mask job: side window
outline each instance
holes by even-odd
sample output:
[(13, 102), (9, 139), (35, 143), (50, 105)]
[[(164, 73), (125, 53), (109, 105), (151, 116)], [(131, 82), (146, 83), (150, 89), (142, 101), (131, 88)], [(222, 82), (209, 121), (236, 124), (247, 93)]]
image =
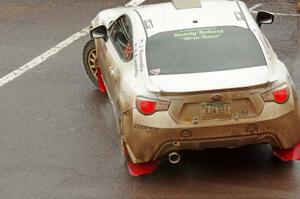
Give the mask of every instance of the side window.
[(124, 17), (119, 18), (115, 23), (109, 30), (112, 43), (114, 44), (115, 48), (122, 60), (127, 62), (132, 60), (133, 55), (132, 36), (132, 28), (130, 20), (127, 16), (122, 16)]

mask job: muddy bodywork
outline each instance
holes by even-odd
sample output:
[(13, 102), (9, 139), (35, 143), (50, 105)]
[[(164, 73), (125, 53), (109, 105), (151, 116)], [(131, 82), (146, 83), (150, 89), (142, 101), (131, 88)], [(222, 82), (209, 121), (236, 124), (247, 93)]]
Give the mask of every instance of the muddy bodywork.
[[(161, 28), (165, 31), (182, 27), (171, 26), (163, 27), (162, 24), (156, 29), (152, 27), (155, 22), (161, 22), (159, 12), (152, 18), (152, 22), (147, 21), (152, 11), (146, 7), (144, 11), (136, 8), (120, 8), (103, 11), (92, 22), (91, 31), (101, 26), (107, 32), (107, 39), (95, 38), (97, 52), (99, 73), (99, 87), (107, 92), (112, 103), (122, 143), (126, 148), (133, 163), (142, 163), (154, 161), (174, 151), (187, 150), (201, 150), (209, 148), (233, 148), (251, 144), (271, 144), (274, 149), (289, 149), (295, 147), (300, 139), (300, 123), (298, 101), (293, 82), (284, 64), (280, 62), (268, 42), (243, 3), (224, 1), (224, 5), (234, 4), (238, 12), (233, 9), (232, 17), (237, 20), (235, 25), (244, 28), (248, 28), (252, 31), (263, 51), (267, 64), (263, 73), (267, 79), (262, 79), (257, 85), (252, 81), (259, 73), (253, 69), (251, 73), (243, 73), (245, 81), (235, 82), (234, 88), (227, 85), (227, 81), (234, 82), (235, 78), (243, 79), (237, 75), (232, 77), (233, 73), (226, 78), (225, 72), (218, 76), (226, 79), (217, 84), (213, 80), (213, 75), (208, 82), (203, 82), (198, 78), (196, 83), (187, 77), (185, 83), (179, 84), (176, 78), (161, 81), (155, 85), (155, 77), (149, 77), (146, 58), (146, 41), (149, 36), (157, 34)], [(115, 21), (125, 16), (129, 18), (133, 36), (130, 42), (132, 46), (132, 58), (124, 60), (117, 51), (113, 38), (109, 35), (112, 31)], [(138, 96), (169, 102), (168, 109), (149, 115), (142, 114), (137, 108), (136, 101)], [(289, 97), (286, 103), (280, 104), (273, 101), (264, 100), (263, 95), (274, 88), (275, 83), (286, 84), (289, 90)], [(215, 103), (230, 104), (230, 115), (224, 115), (220, 117), (212, 117), (203, 112), (206, 106)], [(161, 84), (168, 85), (184, 85), (180, 89), (176, 86), (169, 90)], [(182, 25), (192, 28), (200, 26), (194, 23), (187, 25), (182, 20)], [(157, 8), (171, 9), (171, 4), (162, 4)], [(207, 85), (208, 90), (203, 86), (198, 91), (196, 85)], [(193, 88), (184, 93), (184, 88)], [(215, 26), (224, 24), (216, 22)], [(227, 19), (225, 23), (229, 23), (231, 19)]]
[(300, 138), (299, 110), (297, 104), (297, 97), (293, 94), (287, 103), (283, 105), (277, 104), (273, 102), (266, 103), (257, 110), (251, 109), (254, 105), (252, 103), (260, 104), (259, 99), (251, 101), (252, 93), (261, 92), (266, 88), (260, 89), (251, 89), (244, 91), (242, 90), (219, 92), (224, 95), (234, 95), (239, 96), (233, 100), (234, 107), (241, 112), (231, 118), (215, 120), (201, 119), (201, 106), (199, 102), (209, 102), (211, 97), (214, 93), (185, 96), (184, 100), (189, 98), (196, 99), (197, 103), (192, 103), (190, 109), (193, 110), (189, 114), (185, 114), (182, 108), (182, 102), (178, 99), (174, 100), (174, 106), (172, 103), (170, 109), (174, 109), (177, 112), (181, 112), (182, 116), (176, 120), (173, 115), (168, 112), (159, 112), (151, 116), (151, 120), (148, 120), (148, 116), (144, 116), (135, 109), (126, 113), (122, 116), (123, 132), (131, 158), (136, 162), (144, 162), (156, 160), (173, 151), (188, 150), (201, 150), (209, 148), (232, 148), (239, 147), (251, 144), (271, 144), (274, 149), (290, 149), (297, 145)]

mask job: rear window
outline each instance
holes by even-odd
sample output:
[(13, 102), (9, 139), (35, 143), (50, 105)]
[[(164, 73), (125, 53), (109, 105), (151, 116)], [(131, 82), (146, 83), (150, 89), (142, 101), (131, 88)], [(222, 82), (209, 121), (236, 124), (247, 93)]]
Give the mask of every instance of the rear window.
[(182, 74), (189, 73), (196, 73), (217, 71), (239, 69), (258, 66), (266, 65), (266, 61), (260, 45), (252, 32), (245, 28), (226, 26), (228, 27), (219, 27), (201, 28), (181, 30), (160, 33), (150, 37), (147, 41), (146, 47), (147, 63), (150, 75)]

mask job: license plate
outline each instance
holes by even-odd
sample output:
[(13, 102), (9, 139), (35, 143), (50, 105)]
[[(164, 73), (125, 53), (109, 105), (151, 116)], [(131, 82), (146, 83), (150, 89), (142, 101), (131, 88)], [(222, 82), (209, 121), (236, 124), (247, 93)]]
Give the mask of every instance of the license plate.
[(221, 103), (205, 103), (201, 104), (202, 115), (202, 119), (207, 120), (213, 119), (217, 119), (230, 118), (232, 115), (232, 108), (231, 103), (225, 102)]

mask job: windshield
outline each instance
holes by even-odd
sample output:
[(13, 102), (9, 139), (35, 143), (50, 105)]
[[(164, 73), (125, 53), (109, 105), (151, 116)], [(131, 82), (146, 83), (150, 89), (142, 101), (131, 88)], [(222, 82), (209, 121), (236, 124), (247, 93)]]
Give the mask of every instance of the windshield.
[(260, 45), (252, 32), (245, 28), (226, 26), (228, 27), (219, 27), (201, 28), (181, 30), (160, 33), (148, 38), (146, 47), (147, 63), (150, 75), (182, 74), (189, 73), (196, 73), (217, 71), (238, 69), (266, 65), (266, 61)]

